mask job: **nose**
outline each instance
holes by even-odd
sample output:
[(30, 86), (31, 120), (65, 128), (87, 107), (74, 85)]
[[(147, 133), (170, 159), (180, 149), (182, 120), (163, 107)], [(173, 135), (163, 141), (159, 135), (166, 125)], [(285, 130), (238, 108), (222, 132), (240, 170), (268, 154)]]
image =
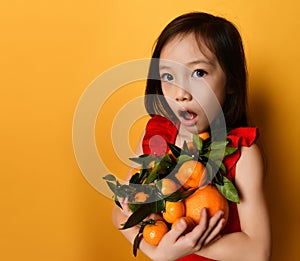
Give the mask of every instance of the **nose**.
[(180, 87), (176, 87), (176, 93), (175, 100), (179, 102), (186, 101), (190, 101), (192, 99), (192, 95), (187, 91), (184, 88)]

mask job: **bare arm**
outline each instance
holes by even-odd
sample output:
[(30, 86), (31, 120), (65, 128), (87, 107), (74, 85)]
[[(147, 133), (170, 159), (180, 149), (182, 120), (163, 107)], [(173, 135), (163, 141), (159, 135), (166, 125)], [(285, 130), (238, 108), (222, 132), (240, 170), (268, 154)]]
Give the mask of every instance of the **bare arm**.
[(265, 200), (263, 184), (264, 172), (262, 160), (260, 152), (256, 145), (252, 145), (250, 148), (243, 147), (241, 157), (236, 167), (236, 187), (238, 188), (240, 195), (240, 204), (238, 204), (238, 210), (241, 228), (241, 232), (234, 233), (225, 235), (214, 243), (200, 250), (197, 254), (205, 256), (213, 259), (225, 261), (241, 261), (239, 260), (248, 261), (265, 261), (269, 260), (271, 244), (270, 239), (270, 226), (267, 208)]
[[(201, 215), (201, 221), (190, 233), (183, 235), (187, 225), (185, 222), (178, 222), (174, 228), (172, 229), (163, 237), (158, 246), (154, 246), (147, 244), (142, 238), (140, 245), (140, 250), (144, 252), (147, 256), (153, 260), (162, 261), (173, 261), (179, 258), (200, 250), (204, 246), (212, 242), (219, 233), (223, 225), (224, 219), (222, 218), (223, 212), (218, 212), (209, 220), (206, 210), (203, 208)], [(118, 228), (120, 228), (120, 224), (125, 222), (128, 217), (117, 207), (114, 207), (113, 212), (113, 219), (114, 225)], [(121, 230), (122, 233), (132, 245), (139, 228), (136, 226), (125, 230)]]

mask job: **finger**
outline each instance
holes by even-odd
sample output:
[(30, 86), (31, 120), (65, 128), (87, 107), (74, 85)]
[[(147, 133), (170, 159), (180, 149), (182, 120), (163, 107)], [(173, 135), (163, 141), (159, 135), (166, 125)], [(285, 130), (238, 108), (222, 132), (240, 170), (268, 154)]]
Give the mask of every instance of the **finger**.
[(205, 245), (206, 245), (213, 242), (214, 241), (220, 238), (222, 236), (218, 234), (221, 232), (221, 231), (224, 225), (225, 221), (225, 220), (223, 217), (222, 220), (221, 218), (215, 227), (211, 232), (206, 238), (204, 242), (202, 243)]
[[(214, 229), (218, 224), (220, 220), (223, 216), (224, 215), (223, 211), (218, 211), (213, 217), (209, 219), (208, 224), (208, 226), (203, 236), (200, 238), (199, 243), (202, 247), (204, 244), (204, 242), (208, 242), (206, 240), (212, 232)], [(216, 234), (217, 233), (220, 231), (216, 230)], [(216, 236), (215, 234), (214, 237)]]
[(207, 209), (205, 208), (204, 207), (201, 211), (200, 219), (199, 224), (201, 226), (205, 227), (205, 228), (207, 227), (208, 217)]
[(131, 214), (131, 210), (130, 210), (128, 202), (129, 202), (128, 199), (129, 198), (123, 198), (122, 202), (121, 203), (122, 207), (122, 211), (126, 216), (127, 214), (127, 216)]
[(202, 243), (204, 240), (204, 239), (200, 242), (201, 239), (204, 235), (206, 230), (207, 230), (208, 222), (208, 216), (206, 208), (204, 208), (201, 210), (200, 221), (199, 223), (189, 234), (190, 239), (195, 241), (195, 245), (199, 245), (199, 242)]
[(172, 238), (174, 242), (184, 233), (187, 227), (187, 224), (184, 219), (180, 219), (172, 229), (170, 230), (169, 234), (171, 238)]

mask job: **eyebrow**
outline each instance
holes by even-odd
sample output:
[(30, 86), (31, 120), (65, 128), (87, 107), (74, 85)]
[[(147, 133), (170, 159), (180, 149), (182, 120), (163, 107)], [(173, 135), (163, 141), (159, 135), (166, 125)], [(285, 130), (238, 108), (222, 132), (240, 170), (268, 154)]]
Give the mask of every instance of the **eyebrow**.
[[(191, 66), (199, 64), (205, 64), (210, 66), (214, 66), (214, 63), (210, 61), (206, 60), (198, 59), (200, 60), (197, 60), (191, 61), (185, 64), (182, 65), (187, 66)], [(172, 68), (172, 63), (173, 62), (169, 62), (166, 64), (159, 65), (159, 69), (162, 70), (164, 69), (168, 69)], [(177, 62), (174, 63), (177, 64)], [(170, 63), (171, 65), (169, 65)]]
[(214, 63), (208, 60), (204, 60), (201, 59), (193, 61), (187, 63), (186, 65), (191, 65), (202, 64), (202, 63), (212, 66), (214, 65)]

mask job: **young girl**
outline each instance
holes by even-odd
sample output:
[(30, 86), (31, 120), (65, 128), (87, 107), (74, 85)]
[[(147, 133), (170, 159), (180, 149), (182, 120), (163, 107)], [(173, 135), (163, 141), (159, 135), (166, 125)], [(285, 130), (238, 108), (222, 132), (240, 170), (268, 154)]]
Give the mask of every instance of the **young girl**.
[[(192, 135), (210, 130), (214, 120), (220, 114), (224, 115), (226, 127), (230, 132), (228, 136), (232, 143), (240, 149), (231, 156), (224, 159), (228, 172), (227, 176), (235, 185), (239, 192), (240, 204), (229, 203), (230, 211), (229, 218), (225, 228), (221, 231), (224, 221), (222, 211), (217, 212), (213, 217), (209, 218), (204, 208), (201, 212), (201, 218), (199, 224), (188, 234), (183, 233), (187, 225), (183, 219), (163, 237), (158, 246), (149, 245), (143, 239), (140, 244), (140, 248), (151, 260), (183, 260), (264, 261), (269, 260), (270, 250), (270, 237), (269, 222), (264, 193), (263, 185), (264, 169), (259, 149), (255, 142), (258, 137), (258, 129), (248, 127), (246, 109), (246, 67), (243, 47), (239, 33), (232, 23), (222, 18), (205, 13), (196, 12), (183, 15), (170, 22), (162, 32), (157, 41), (153, 54), (146, 88), (145, 105), (147, 110), (152, 117), (149, 121), (138, 153), (152, 153), (161, 154), (167, 150), (166, 142), (174, 143), (178, 146), (182, 146), (182, 142), (192, 140)], [(115, 207), (113, 211), (113, 221), (116, 227), (125, 222), (130, 214), (125, 203), (122, 209)], [(132, 243), (139, 229), (137, 226), (126, 230), (121, 230), (125, 237)], [(211, 96), (203, 92), (203, 80), (217, 102), (203, 101)]]

